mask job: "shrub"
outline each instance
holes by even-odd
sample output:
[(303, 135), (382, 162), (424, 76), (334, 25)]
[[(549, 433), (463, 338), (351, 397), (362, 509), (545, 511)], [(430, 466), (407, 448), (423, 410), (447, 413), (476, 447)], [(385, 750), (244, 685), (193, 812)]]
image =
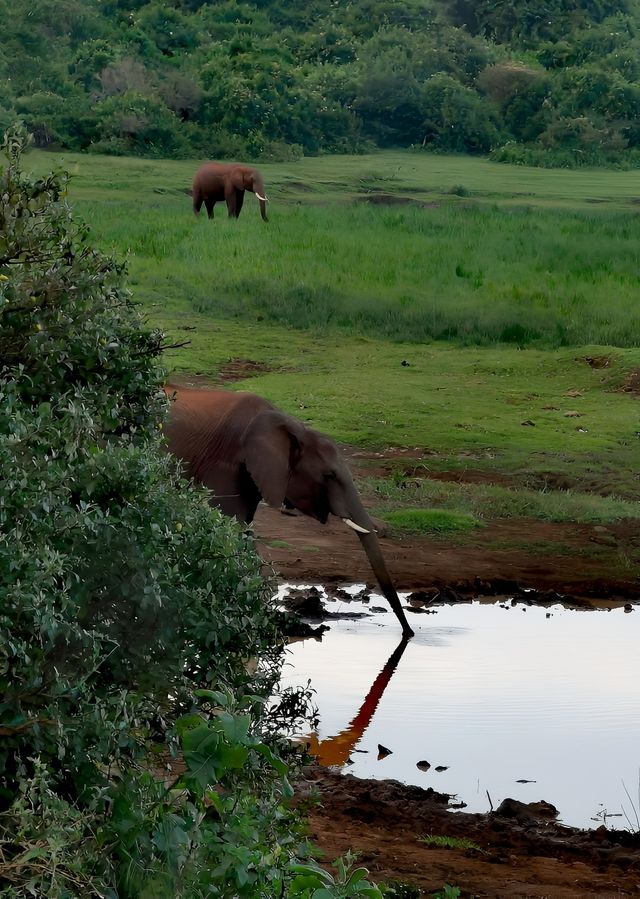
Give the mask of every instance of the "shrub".
[[(286, 712), (265, 716), (265, 703), (280, 672), (279, 622), (260, 575), (260, 563), (249, 537), (236, 524), (209, 507), (204, 493), (181, 481), (176, 461), (163, 451), (161, 427), (167, 408), (158, 360), (163, 347), (162, 334), (145, 329), (123, 283), (123, 267), (89, 246), (87, 229), (76, 224), (64, 198), (66, 177), (57, 173), (35, 181), (19, 169), (26, 135), (14, 128), (2, 143), (10, 164), (0, 174), (0, 596), (0, 880), (6, 897), (139, 896), (254, 896), (273, 883), (283, 893), (289, 858), (297, 852), (296, 830), (279, 799), (290, 791), (273, 729)], [(166, 762), (181, 747), (183, 773), (167, 784)], [(300, 708), (286, 696), (289, 718)], [(251, 675), (246, 659), (261, 659)]]

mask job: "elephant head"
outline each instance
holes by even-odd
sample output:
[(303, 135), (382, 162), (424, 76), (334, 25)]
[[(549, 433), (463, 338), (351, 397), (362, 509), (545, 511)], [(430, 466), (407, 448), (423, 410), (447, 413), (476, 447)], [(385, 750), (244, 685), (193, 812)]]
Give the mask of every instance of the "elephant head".
[(248, 425), (243, 435), (243, 460), (248, 472), (263, 498), (271, 506), (278, 508), (285, 504), (325, 524), (330, 514), (338, 517), (356, 532), (383, 592), (400, 622), (405, 636), (413, 635), (383, 558), (373, 524), (363, 505), (344, 459), (331, 439), (307, 427), (297, 420), (275, 409), (260, 412)]
[(413, 635), (385, 564), (373, 524), (363, 506), (347, 466), (333, 441), (279, 410), (266, 400), (252, 393), (211, 390), (174, 390), (166, 387), (166, 392), (174, 398), (165, 431), (168, 449), (183, 461), (186, 473), (210, 489), (210, 501), (224, 512), (248, 523), (252, 521), (261, 498), (275, 508), (286, 506), (325, 523), (331, 513), (340, 518), (357, 533), (381, 588), (402, 626), (404, 636)]
[(261, 216), (264, 221), (268, 221), (266, 210), (266, 204), (269, 200), (266, 196), (262, 175), (255, 169), (237, 166), (231, 173), (231, 182), (236, 189), (250, 191), (255, 194), (259, 202)]

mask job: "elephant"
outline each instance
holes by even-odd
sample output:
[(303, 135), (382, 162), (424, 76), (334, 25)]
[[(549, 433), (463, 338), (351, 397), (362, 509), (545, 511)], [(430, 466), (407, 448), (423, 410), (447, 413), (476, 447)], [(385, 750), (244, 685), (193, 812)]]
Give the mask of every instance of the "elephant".
[(210, 220), (214, 214), (214, 206), (217, 201), (226, 201), (229, 217), (239, 218), (243, 203), (245, 189), (255, 193), (259, 201), (261, 216), (264, 221), (268, 221), (266, 210), (267, 199), (262, 176), (257, 169), (237, 163), (224, 164), (216, 162), (210, 162), (201, 166), (195, 174), (192, 187), (192, 196), (194, 213), (199, 214), (203, 202)]
[(402, 626), (403, 635), (409, 638), (413, 634), (387, 569), (371, 519), (364, 508), (347, 466), (334, 441), (280, 410), (264, 398), (249, 392), (168, 387), (164, 390), (172, 400), (169, 417), (165, 427), (166, 449), (182, 461), (184, 474), (211, 490), (210, 503), (241, 522), (251, 523), (261, 498), (274, 508), (295, 509), (325, 524), (330, 513), (339, 517), (357, 533), (382, 591)]

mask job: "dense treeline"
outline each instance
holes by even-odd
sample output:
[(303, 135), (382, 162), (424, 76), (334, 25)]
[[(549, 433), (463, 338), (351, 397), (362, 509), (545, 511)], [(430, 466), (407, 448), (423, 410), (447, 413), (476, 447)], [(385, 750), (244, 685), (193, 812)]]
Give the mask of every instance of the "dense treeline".
[(364, 148), (421, 146), (433, 150), (491, 154), (498, 159), (546, 165), (615, 164), (637, 165), (640, 158), (640, 0), (304, 0), (173, 0), (35, 0), (22, 4), (0, 0), (4, 34), (0, 52), (0, 128), (18, 115), (33, 133), (39, 146), (167, 156), (262, 156), (279, 159), (322, 152), (357, 151)]

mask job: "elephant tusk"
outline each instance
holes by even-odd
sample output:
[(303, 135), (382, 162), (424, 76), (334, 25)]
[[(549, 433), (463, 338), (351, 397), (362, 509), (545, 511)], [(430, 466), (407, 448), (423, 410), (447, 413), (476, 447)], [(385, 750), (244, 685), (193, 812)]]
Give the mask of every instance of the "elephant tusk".
[(370, 531), (357, 524), (349, 518), (342, 518), (343, 522), (351, 528), (357, 532), (366, 534), (370, 533)]
[(268, 202), (268, 198), (261, 196), (256, 190), (255, 194), (258, 199), (263, 202)]

